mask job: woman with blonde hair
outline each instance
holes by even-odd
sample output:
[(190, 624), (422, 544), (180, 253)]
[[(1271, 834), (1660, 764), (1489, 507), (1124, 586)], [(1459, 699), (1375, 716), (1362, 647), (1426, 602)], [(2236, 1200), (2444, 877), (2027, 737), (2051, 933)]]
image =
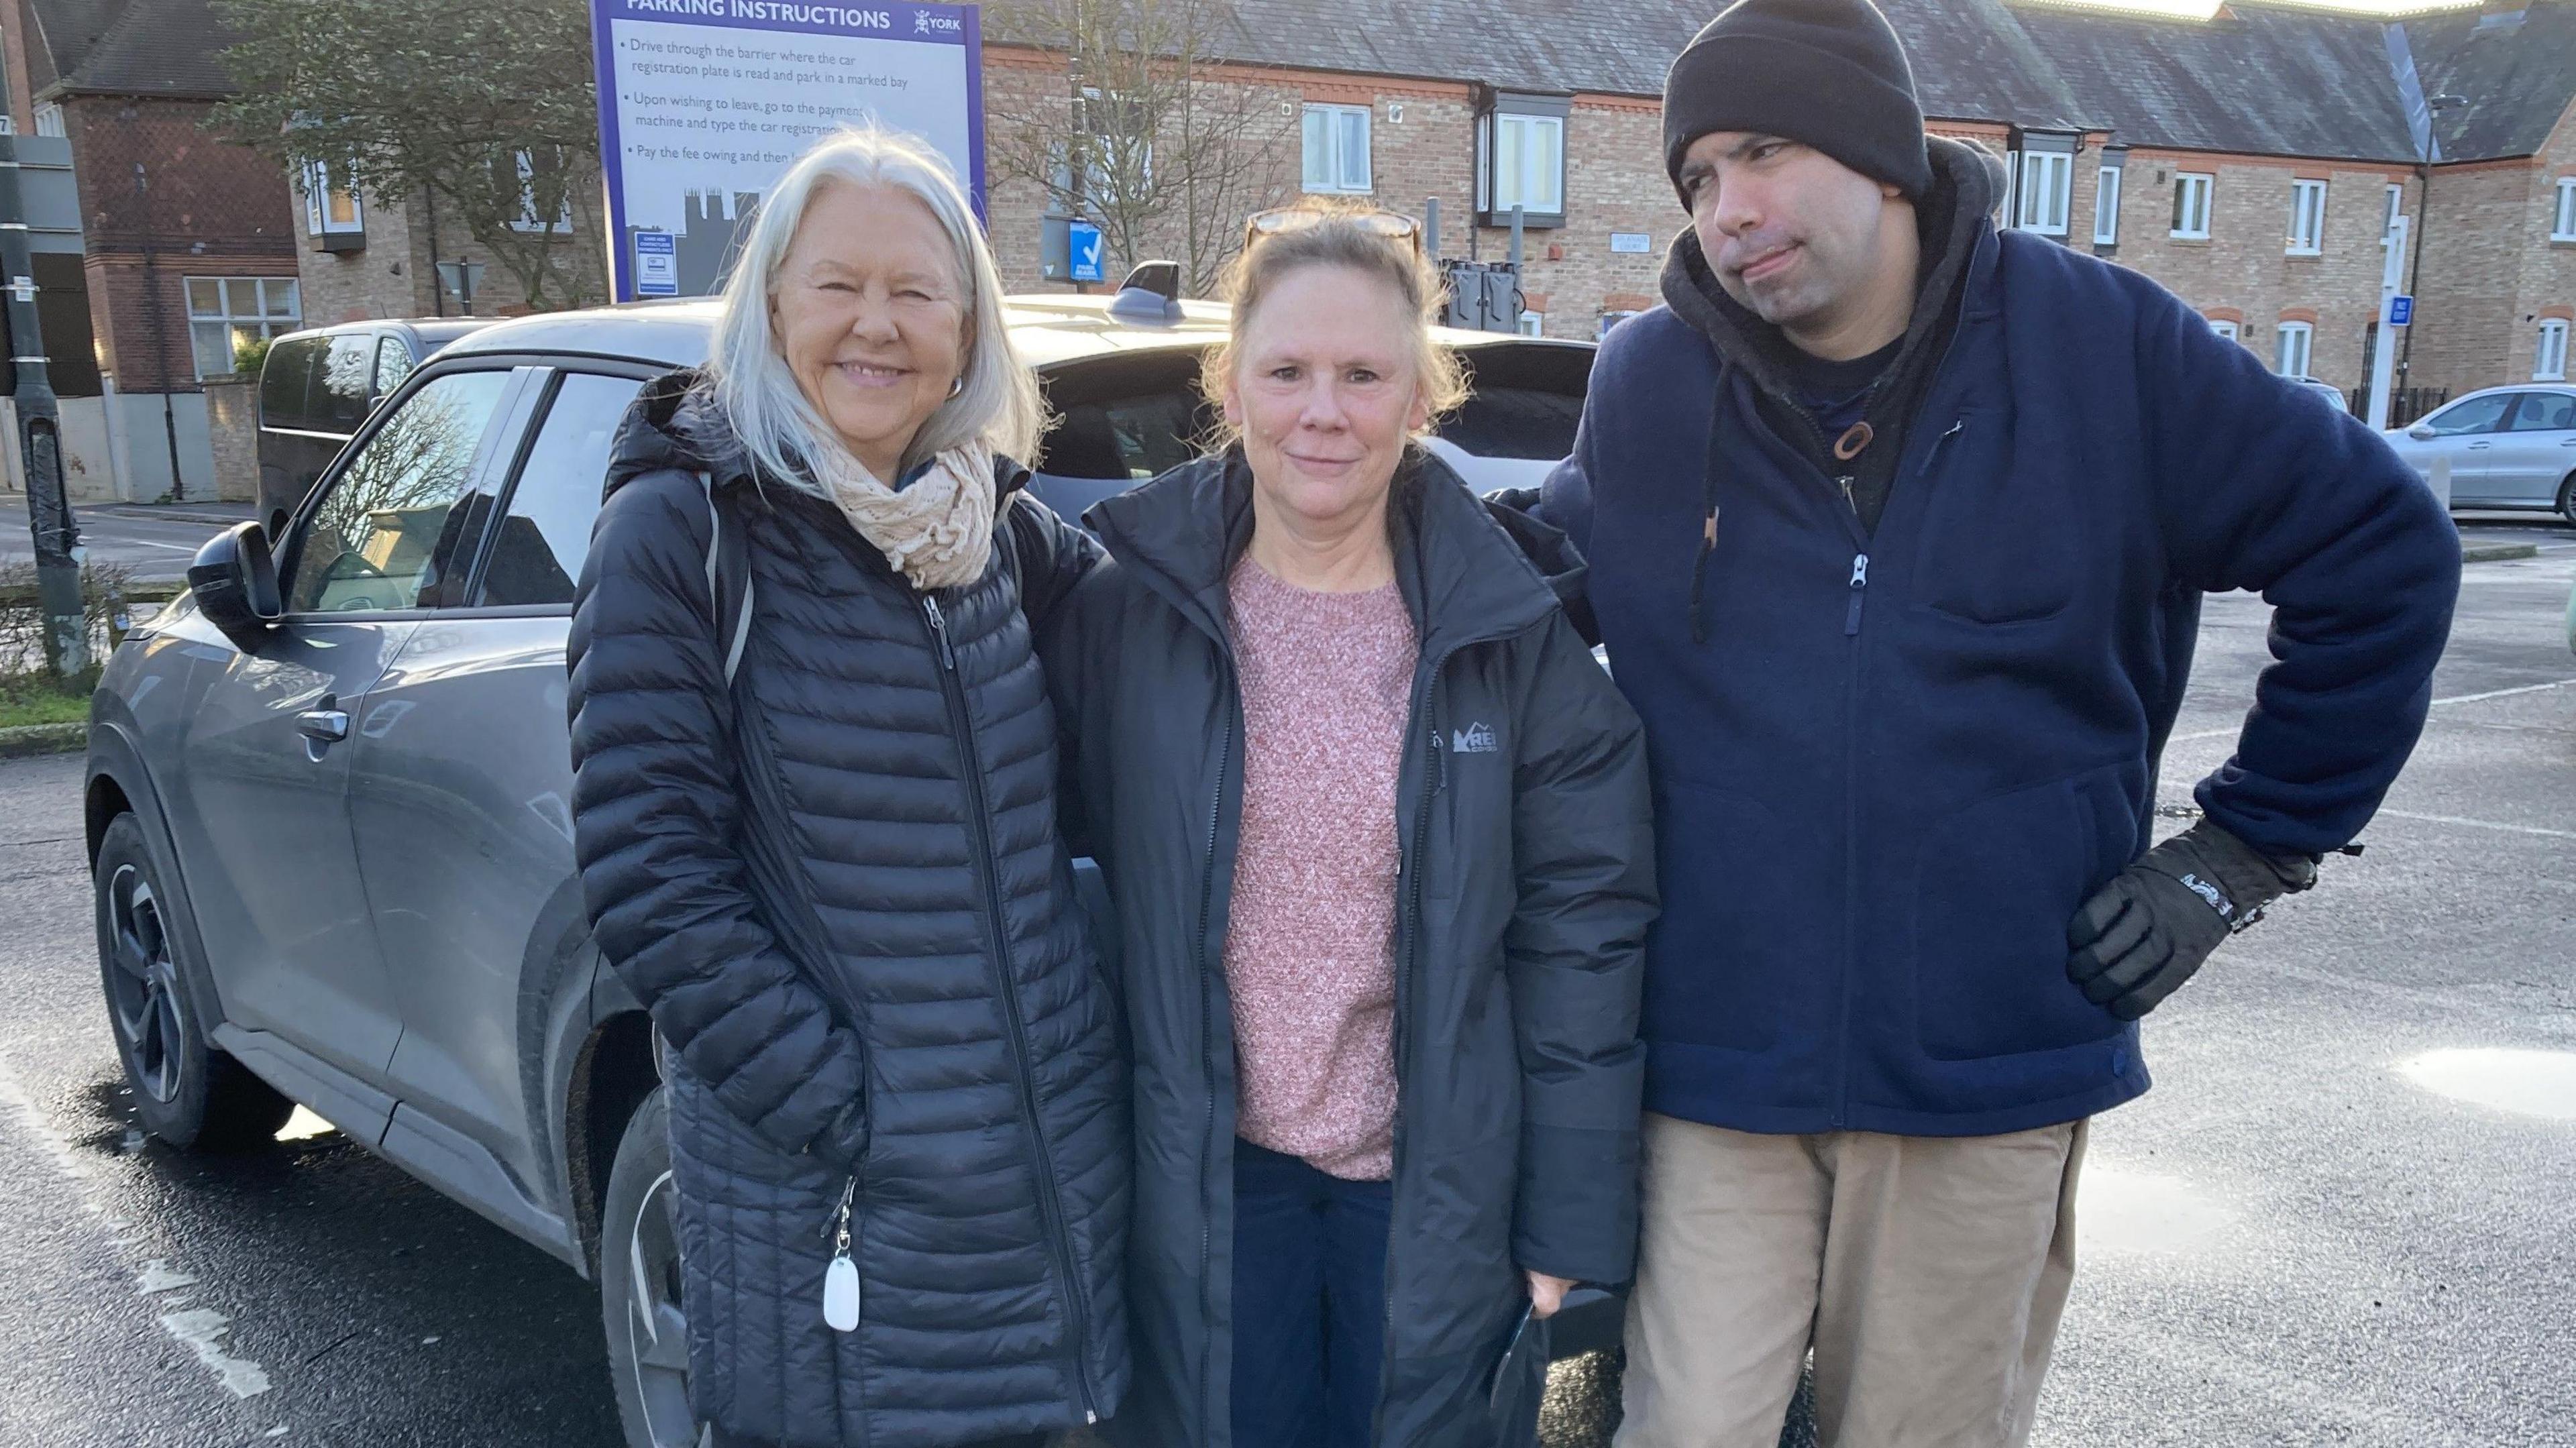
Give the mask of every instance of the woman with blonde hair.
[(766, 197), (726, 288), (709, 364), (649, 384), (622, 426), (577, 599), (570, 644), (576, 847), (595, 937), (604, 959), (650, 1011), (662, 1042), (668, 1120), (691, 1406), (716, 1448), (1018, 1444), (1107, 1415), (1128, 1373), (1121, 1282), (1128, 1177), (1125, 1084), (1113, 1013), (1056, 827), (1054, 725), (1030, 634), (1097, 558), (1097, 548), (1020, 491), (1042, 406), (1006, 334), (990, 249), (945, 165), (912, 140), (869, 130), (826, 137)]
[(1231, 336), (1206, 369), (1228, 435), (1224, 450), (1098, 505), (1086, 517), (1111, 554), (1060, 609), (1043, 642), (1092, 843), (1118, 908), (1133, 1065), (1137, 1169), (1130, 1280), (1138, 1379), (1112, 1434), (1138, 1448), (1519, 1448), (1534, 1442), (1549, 1315), (1575, 1281), (1623, 1282), (1633, 1258), (1642, 1055), (1636, 1029), (1643, 936), (1655, 910), (1646, 764), (1638, 722), (1577, 636), (1532, 556), (1580, 566), (1553, 531), (1495, 515), (1416, 440), (1462, 393), (1459, 367), (1427, 330), (1439, 288), (1404, 217), (1307, 208), (1259, 216), (1231, 281)]

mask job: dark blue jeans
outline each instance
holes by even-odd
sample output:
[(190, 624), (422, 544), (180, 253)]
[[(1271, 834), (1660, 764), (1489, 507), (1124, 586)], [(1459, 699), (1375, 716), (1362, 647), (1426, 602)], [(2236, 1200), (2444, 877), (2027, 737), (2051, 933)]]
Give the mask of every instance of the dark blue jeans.
[(1231, 1423), (1235, 1448), (1367, 1448), (1380, 1387), (1385, 1312), (1385, 1259), (1390, 1230), (1391, 1184), (1339, 1180), (1297, 1159), (1239, 1140), (1235, 1142)]

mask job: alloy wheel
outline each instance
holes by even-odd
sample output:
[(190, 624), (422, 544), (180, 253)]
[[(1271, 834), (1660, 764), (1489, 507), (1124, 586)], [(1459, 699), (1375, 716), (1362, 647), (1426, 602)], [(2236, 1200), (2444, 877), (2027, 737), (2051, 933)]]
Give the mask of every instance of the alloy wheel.
[(181, 1090), (185, 1043), (182, 999), (159, 900), (149, 880), (132, 864), (120, 866), (110, 881), (110, 1007), (121, 1043), (128, 1054), (136, 1086), (157, 1103), (175, 1102)]
[(645, 1193), (629, 1234), (628, 1351), (639, 1399), (654, 1448), (693, 1448), (701, 1439), (688, 1399), (689, 1369), (686, 1321), (681, 1308), (681, 1267), (674, 1223), (672, 1176), (666, 1170)]

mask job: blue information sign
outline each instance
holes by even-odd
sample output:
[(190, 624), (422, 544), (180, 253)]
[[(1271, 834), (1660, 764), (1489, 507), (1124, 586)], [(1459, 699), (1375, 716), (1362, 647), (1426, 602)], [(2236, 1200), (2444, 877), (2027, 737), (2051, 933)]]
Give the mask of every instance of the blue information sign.
[(2410, 326), (2414, 299), (2410, 295), (2392, 295), (2389, 304), (2389, 326)]
[(1105, 281), (1103, 233), (1095, 223), (1077, 219), (1068, 224), (1067, 234), (1070, 278), (1076, 282), (1097, 283)]

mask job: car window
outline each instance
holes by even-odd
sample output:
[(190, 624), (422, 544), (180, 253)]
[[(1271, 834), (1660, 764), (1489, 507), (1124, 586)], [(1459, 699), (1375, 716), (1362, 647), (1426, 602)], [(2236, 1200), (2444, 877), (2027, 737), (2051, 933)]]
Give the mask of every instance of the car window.
[(2523, 393), (2509, 425), (2511, 431), (2567, 430), (2576, 427), (2576, 395), (2556, 393)]
[(2439, 437), (2493, 431), (2516, 395), (2500, 393), (2466, 399), (2426, 419), (2426, 426)]
[(1477, 388), (1454, 416), (1437, 427), (1437, 433), (1469, 453), (1482, 457), (1556, 461), (1572, 454), (1584, 396), (1531, 387), (1489, 386)]
[(395, 391), (414, 366), (409, 349), (403, 339), (397, 336), (385, 336), (378, 340), (372, 395), (379, 398), (388, 397)]
[(323, 357), (312, 397), (315, 428), (342, 434), (354, 433), (366, 418), (373, 366), (374, 337), (364, 332), (333, 336)]
[(1208, 420), (1195, 389), (1173, 385), (1106, 400), (1080, 402), (1061, 408), (1058, 425), (1048, 433), (1042, 448), (1041, 465), (1046, 473), (1069, 478), (1135, 480), (1150, 478), (1199, 456), (1198, 440), (1206, 433)]
[(333, 612), (415, 608), (435, 602), (441, 581), (470, 560), (478, 510), (454, 507), (470, 481), (478, 448), (511, 377), (508, 371), (450, 373), (412, 394), (347, 463), (311, 515), (295, 555), (287, 608), (292, 612)]
[(273, 428), (302, 429), (309, 427), (308, 396), (315, 364), (325, 348), (322, 338), (300, 338), (274, 344), (263, 365), (260, 396), (261, 426)]
[(509, 504), (487, 553), (475, 602), (484, 606), (571, 604), (600, 500), (613, 436), (641, 384), (633, 379), (574, 373), (563, 376), (509, 496)]

